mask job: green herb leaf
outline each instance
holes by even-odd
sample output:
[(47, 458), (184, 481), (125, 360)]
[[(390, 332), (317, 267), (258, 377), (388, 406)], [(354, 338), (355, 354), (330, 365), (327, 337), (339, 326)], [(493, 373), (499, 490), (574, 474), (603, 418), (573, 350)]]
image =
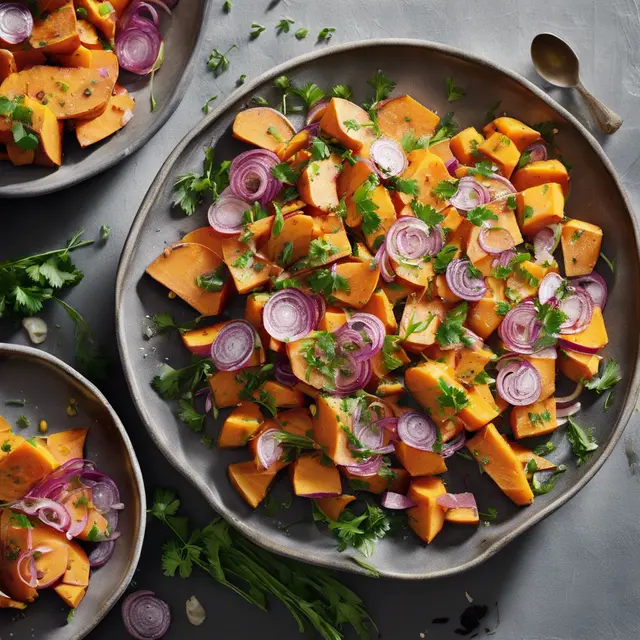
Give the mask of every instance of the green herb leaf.
[(406, 154), (408, 154), (415, 150), (428, 148), (430, 139), (430, 137), (426, 134), (418, 138), (411, 132), (404, 132), (401, 138), (401, 145)]
[(442, 200), (448, 200), (454, 196), (458, 189), (459, 180), (441, 180), (432, 191), (433, 195)]
[(396, 83), (384, 74), (381, 70), (377, 70), (375, 74), (366, 82), (374, 89), (375, 93), (373, 102), (374, 104), (389, 97), (396, 85)]
[(438, 212), (431, 206), (427, 204), (424, 204), (417, 200), (413, 200), (411, 203), (411, 208), (417, 218), (418, 218), (422, 221), (430, 228), (434, 227), (441, 223), (444, 219), (444, 215)]
[(253, 40), (259, 37), (261, 33), (262, 33), (266, 30), (266, 26), (254, 22), (251, 26), (250, 38)]
[(497, 220), (500, 218), (498, 216), (485, 206), (478, 206), (473, 209), (467, 213), (467, 220), (476, 226), (481, 227), (486, 221), (491, 220)]
[(443, 413), (445, 408), (453, 408), (455, 414), (461, 410), (469, 405), (469, 401), (465, 392), (461, 389), (447, 383), (441, 376), (438, 380), (438, 385), (441, 391), (441, 393), (437, 399)]
[(293, 19), (284, 17), (277, 24), (275, 28), (279, 36), (282, 33), (289, 33), (291, 25), (296, 23)]
[(462, 302), (455, 308), (447, 312), (444, 322), (441, 323), (436, 333), (436, 339), (441, 347), (447, 347), (463, 345), (469, 347), (472, 343), (463, 325), (466, 319), (468, 311), (468, 306), (467, 302)]
[(601, 373), (590, 380), (584, 383), (586, 389), (593, 390), (600, 394), (616, 385), (622, 379), (622, 375), (620, 367), (616, 360), (610, 357), (603, 365)]
[(230, 62), (227, 56), (233, 49), (237, 48), (235, 44), (234, 44), (223, 53), (217, 48), (214, 49), (210, 55), (206, 66), (215, 73), (213, 74), (217, 77), (229, 69)]
[(332, 88), (330, 93), (331, 97), (341, 98), (346, 100), (350, 100), (352, 96), (352, 92), (351, 88), (347, 85), (342, 84), (338, 84)]
[(325, 97), (325, 92), (314, 83), (308, 82), (303, 87), (297, 88), (293, 88), (291, 92), (301, 98), (304, 103), (307, 110), (314, 106), (314, 105)]
[(439, 274), (445, 273), (448, 265), (454, 258), (458, 251), (458, 247), (454, 245), (445, 245), (437, 254), (433, 262), (434, 271)]
[(325, 27), (320, 30), (320, 31), (318, 35), (317, 40), (321, 42), (324, 41), (328, 41), (332, 36), (334, 32), (335, 34), (336, 29), (332, 27)]
[(491, 162), (487, 161), (481, 161), (476, 163), (475, 167), (470, 167), (468, 170), (468, 174), (472, 176), (478, 175), (487, 178), (492, 178), (496, 175), (497, 170)]
[(272, 202), (275, 212), (275, 216), (271, 234), (273, 238), (277, 238), (281, 233), (284, 227), (284, 218), (282, 210), (280, 206), (276, 202)]
[(459, 100), (465, 96), (465, 91), (461, 88), (455, 86), (453, 77), (446, 78), (447, 96), (448, 101), (451, 102)]
[(308, 34), (309, 30), (306, 28), (300, 28), (295, 32), (295, 36), (297, 40), (302, 40), (306, 38)]
[(220, 292), (224, 287), (226, 281), (229, 274), (224, 264), (222, 264), (212, 272), (197, 276), (196, 281), (196, 285), (208, 292)]
[(598, 444), (593, 436), (578, 425), (572, 417), (567, 417), (567, 437), (571, 446), (573, 454), (576, 456), (578, 465), (582, 465), (598, 447)]
[(293, 185), (297, 182), (298, 178), (300, 177), (298, 172), (293, 169), (288, 163), (283, 162), (276, 165), (272, 170), (272, 175), (277, 179), (283, 182)]

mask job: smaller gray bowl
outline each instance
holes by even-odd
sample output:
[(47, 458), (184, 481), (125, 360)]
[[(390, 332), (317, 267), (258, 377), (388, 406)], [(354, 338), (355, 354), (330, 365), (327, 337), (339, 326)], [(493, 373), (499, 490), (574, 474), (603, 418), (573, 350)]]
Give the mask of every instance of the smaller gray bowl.
[[(14, 426), (19, 415), (27, 416), (32, 424), (24, 430), (15, 429), (26, 437), (38, 435), (38, 422), (44, 418), (49, 425), (48, 434), (72, 428), (90, 427), (84, 455), (95, 462), (99, 469), (113, 478), (120, 490), (125, 509), (121, 514), (119, 528), (121, 535), (116, 544), (114, 555), (106, 565), (92, 573), (89, 587), (71, 622), (67, 624), (68, 608), (52, 590), (44, 590), (38, 599), (23, 612), (0, 609), (0, 629), (15, 638), (36, 638), (40, 640), (78, 640), (85, 637), (104, 617), (120, 598), (131, 581), (141, 553), (146, 523), (146, 503), (144, 486), (139, 464), (124, 426), (107, 400), (95, 386), (69, 366), (54, 356), (34, 348), (0, 343), (0, 414)], [(78, 416), (68, 417), (66, 409), (72, 397), (78, 404)], [(24, 406), (5, 403), (17, 399), (27, 400)]]

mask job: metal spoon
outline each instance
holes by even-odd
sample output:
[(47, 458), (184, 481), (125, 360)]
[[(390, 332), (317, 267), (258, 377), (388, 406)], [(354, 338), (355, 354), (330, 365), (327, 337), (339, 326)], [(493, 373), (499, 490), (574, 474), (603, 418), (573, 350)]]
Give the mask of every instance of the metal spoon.
[(613, 134), (619, 129), (623, 122), (622, 118), (594, 97), (582, 84), (579, 73), (579, 61), (577, 56), (568, 44), (560, 38), (550, 33), (544, 33), (536, 35), (531, 44), (531, 55), (536, 72), (546, 81), (556, 86), (566, 88), (575, 88), (581, 95), (588, 107), (594, 123), (602, 133)]

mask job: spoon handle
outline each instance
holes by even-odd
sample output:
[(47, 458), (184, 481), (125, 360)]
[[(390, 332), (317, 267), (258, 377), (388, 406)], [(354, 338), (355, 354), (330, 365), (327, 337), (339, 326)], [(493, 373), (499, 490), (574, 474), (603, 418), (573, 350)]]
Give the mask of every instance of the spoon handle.
[(583, 86), (580, 81), (576, 86), (576, 88), (584, 100), (588, 107), (593, 120), (600, 131), (605, 134), (613, 134), (619, 129), (623, 122), (622, 118), (601, 102)]

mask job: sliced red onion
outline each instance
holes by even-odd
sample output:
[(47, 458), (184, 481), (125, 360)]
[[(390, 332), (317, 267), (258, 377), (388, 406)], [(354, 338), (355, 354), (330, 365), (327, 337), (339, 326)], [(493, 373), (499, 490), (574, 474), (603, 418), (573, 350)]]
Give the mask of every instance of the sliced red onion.
[(555, 298), (558, 290), (564, 283), (564, 278), (557, 273), (553, 272), (549, 272), (541, 280), (538, 291), (538, 298), (542, 304), (546, 304), (551, 300)]
[(591, 347), (583, 345), (564, 339), (561, 336), (558, 341), (558, 345), (562, 348), (566, 350), (584, 354), (593, 355), (597, 354), (600, 349), (597, 347)]
[[(148, 75), (153, 69), (161, 49), (162, 37), (157, 27), (151, 22), (145, 21), (132, 21), (128, 28), (118, 31), (115, 40), (115, 49), (120, 67), (138, 75)], [(141, 22), (147, 23), (144, 27)]]
[(301, 497), (312, 499), (326, 498), (335, 497), (342, 495), (340, 491), (336, 492), (317, 492), (303, 493), (295, 494)]
[(291, 342), (306, 337), (316, 325), (317, 309), (317, 303), (308, 295), (296, 289), (284, 289), (272, 295), (266, 304), (263, 311), (263, 324), (266, 331), (272, 338), (284, 342)]
[(365, 424), (356, 424), (354, 428), (354, 435), (360, 442), (365, 449), (376, 450), (383, 446), (383, 431), (377, 426)]
[(263, 469), (268, 469), (280, 459), (284, 452), (283, 448), (276, 438), (277, 429), (267, 429), (259, 435), (256, 444), (256, 451), (257, 458)]
[(567, 318), (562, 324), (559, 332), (564, 335), (580, 333), (587, 327), (591, 320), (593, 313), (594, 304), (592, 299), (585, 289), (574, 289), (559, 302), (559, 310), (566, 314)]
[(171, 617), (168, 605), (163, 601), (156, 597), (153, 591), (138, 591), (126, 597), (122, 605), (122, 616), (127, 632), (137, 640), (159, 640), (166, 635), (171, 623)]
[(529, 355), (535, 352), (534, 345), (540, 334), (540, 323), (537, 317), (535, 306), (532, 301), (525, 301), (513, 309), (508, 311), (498, 329), (499, 336), (503, 341), (507, 349), (516, 353)]
[(324, 316), (326, 312), (326, 302), (323, 297), (319, 294), (311, 295), (311, 299), (315, 302), (316, 306), (316, 322), (314, 328), (316, 330), (320, 322)]
[(466, 437), (466, 431), (463, 429), (459, 434), (447, 443), (443, 443), (442, 448), (440, 454), (443, 458), (447, 458), (453, 455), (457, 451), (461, 449), (465, 446), (467, 438)]
[(540, 142), (537, 142), (530, 145), (523, 150), (523, 154), (528, 152), (530, 155), (530, 162), (534, 162), (543, 161), (547, 160), (548, 156), (546, 145)]
[(385, 177), (391, 177), (400, 176), (407, 169), (408, 165), (407, 157), (402, 147), (396, 140), (385, 137), (380, 137), (372, 143), (370, 150), (370, 158), (374, 161)]
[(405, 510), (416, 506), (418, 504), (412, 499), (405, 495), (390, 491), (386, 491), (381, 498), (381, 504), (384, 508), (396, 510)]
[(438, 428), (435, 422), (428, 415), (413, 411), (408, 411), (399, 418), (397, 428), (397, 433), (400, 440), (409, 446), (424, 451), (433, 451), (433, 445), (437, 442)]
[(156, 5), (160, 7), (170, 16), (172, 16), (171, 9), (177, 5), (179, 0), (167, 0), (164, 2), (161, 0), (148, 0), (148, 2)]
[(450, 203), (458, 209), (464, 211), (469, 211), (478, 206), (486, 204), (490, 202), (490, 195), (488, 190), (481, 184), (472, 177), (466, 176), (459, 180), (458, 184), (458, 188), (455, 194), (450, 198)]
[(464, 300), (471, 301), (477, 301), (484, 297), (487, 287), (484, 278), (475, 278), (470, 275), (468, 267), (471, 264), (469, 260), (455, 259), (448, 264), (445, 275), (448, 286), (455, 295)]
[(349, 356), (346, 358), (348, 364), (339, 369), (336, 375), (335, 384), (334, 395), (342, 396), (349, 395), (364, 388), (369, 382), (371, 378), (372, 372), (371, 364), (370, 360), (356, 360)]
[(539, 399), (542, 389), (542, 382), (539, 372), (528, 361), (523, 360), (519, 361), (512, 361), (499, 371), (497, 376), (496, 383), (497, 390), (501, 398), (514, 406), (524, 406), (529, 405), (535, 402)]
[(608, 295), (608, 290), (607, 285), (603, 277), (595, 271), (590, 274), (570, 279), (570, 284), (577, 289), (583, 289), (588, 293), (592, 300), (594, 305), (604, 309)]
[(50, 526), (60, 532), (66, 532), (69, 528), (71, 524), (71, 517), (65, 506), (53, 500), (45, 498), (25, 498), (12, 504), (10, 509), (32, 516), (36, 515), (44, 524)]
[(35, 553), (41, 554), (50, 553), (53, 549), (47, 546), (38, 546), (38, 547), (21, 552), (17, 560), (16, 567), (19, 579), (27, 586), (31, 588), (36, 588), (38, 585), (38, 574), (35, 563)]
[(549, 227), (544, 227), (536, 234), (533, 241), (534, 249), (536, 255), (542, 252), (552, 253), (554, 249), (554, 231)]
[(275, 364), (274, 373), (275, 379), (282, 384), (289, 387), (292, 387), (296, 385), (298, 381), (297, 377), (293, 373), (290, 364), (280, 361)]
[(251, 208), (248, 203), (234, 196), (229, 189), (225, 189), (215, 203), (211, 205), (208, 211), (208, 221), (211, 227), (218, 233), (229, 236), (239, 234), (242, 230), (244, 212)]
[(450, 176), (455, 177), (456, 177), (456, 172), (460, 165), (459, 161), (454, 157), (445, 162), (445, 165), (448, 171)]
[(470, 508), (477, 511), (477, 504), (474, 495), (468, 492), (456, 494), (448, 493), (437, 496), (436, 503), (445, 510), (460, 508)]
[(495, 269), (500, 266), (505, 268), (509, 266), (511, 262), (517, 255), (516, 251), (512, 250), (507, 250), (500, 254), (497, 258), (493, 260), (491, 267)]
[[(65, 533), (68, 540), (70, 540), (79, 536), (87, 525), (88, 519), (88, 509), (84, 509), (83, 518), (80, 520), (71, 519), (71, 523)], [(63, 504), (72, 503), (77, 500), (77, 496), (83, 492), (83, 489), (78, 489), (71, 492), (69, 492), (63, 502)]]
[(338, 347), (343, 353), (347, 353), (354, 357), (356, 353), (361, 351), (365, 344), (363, 336), (357, 331), (348, 327), (347, 325), (343, 325), (334, 333)]
[(345, 468), (351, 475), (362, 476), (369, 476), (376, 475), (382, 466), (383, 460), (381, 455), (375, 455), (360, 463), (346, 466)]
[(232, 161), (229, 172), (230, 190), (237, 198), (247, 202), (253, 202), (257, 201), (264, 206), (275, 198), (282, 188), (282, 183), (272, 175), (272, 170), (280, 161), (277, 155), (271, 151), (263, 149), (254, 149), (240, 154)]
[(34, 24), (32, 14), (26, 6), (16, 3), (0, 4), (0, 44), (15, 45), (22, 43), (30, 37), (33, 29)]
[(256, 344), (256, 336), (254, 327), (245, 320), (233, 320), (225, 325), (217, 335), (211, 346), (211, 357), (217, 369), (223, 371), (235, 371), (243, 368), (252, 357)]
[(306, 124), (309, 125), (316, 123), (320, 119), (322, 110), (323, 112), (329, 104), (329, 100), (320, 100), (312, 106), (309, 110), (307, 114)]
[(99, 512), (104, 513), (115, 508), (122, 508), (120, 498), (120, 494), (116, 484), (108, 475), (96, 470), (87, 470), (81, 474), (80, 479), (82, 483), (91, 488), (92, 492), (92, 502), (94, 506)]
[[(129, 4), (118, 21), (118, 29), (121, 30), (126, 29), (134, 18), (150, 21), (157, 27), (159, 26), (159, 16), (157, 11), (153, 5), (147, 2), (135, 0)], [(146, 17), (142, 15), (145, 11), (149, 14)]]
[(515, 247), (515, 241), (509, 230), (503, 227), (495, 226), (484, 226), (480, 232), (478, 238), (478, 242), (483, 251), (492, 255), (498, 255)]
[(556, 407), (557, 409), (566, 408), (573, 405), (584, 390), (584, 385), (582, 382), (578, 382), (574, 391), (569, 396), (559, 397), (555, 397)]
[(98, 543), (91, 551), (88, 556), (90, 566), (95, 569), (104, 566), (109, 561), (113, 554), (115, 549), (115, 541), (110, 540), (108, 541)]
[(480, 177), (477, 178), (488, 191), (490, 200), (492, 202), (516, 193), (517, 191), (510, 181), (506, 178), (498, 174), (493, 174), (492, 178)]
[(559, 418), (565, 418), (574, 415), (580, 411), (581, 407), (581, 402), (575, 402), (568, 406), (564, 406), (560, 408), (556, 407), (556, 416)]
[[(386, 333), (384, 325), (380, 319), (372, 314), (360, 312), (353, 315), (343, 327), (347, 327), (352, 330), (357, 332), (362, 339), (364, 344), (360, 350), (351, 355), (357, 360), (368, 359), (380, 352), (383, 346)], [(342, 329), (342, 327), (336, 331), (336, 339)]]
[(402, 262), (416, 265), (422, 263), (425, 256), (431, 256), (437, 254), (442, 248), (444, 241), (441, 229), (437, 226), (430, 229), (428, 225), (418, 218), (410, 216), (403, 216), (394, 222), (387, 233), (385, 240), (386, 251), (390, 258), (397, 262)]
[(393, 281), (395, 278), (395, 273), (391, 264), (391, 262), (387, 252), (385, 243), (382, 242), (375, 256), (375, 260), (377, 261), (380, 268), (380, 274), (384, 281), (388, 283)]
[(557, 359), (557, 351), (554, 346), (550, 346), (534, 352), (533, 357), (540, 359), (553, 359), (553, 360)]
[(381, 429), (386, 429), (391, 435), (392, 440), (398, 440), (397, 431), (397, 427), (399, 419), (395, 417), (386, 417), (378, 420), (372, 423), (377, 427)]

